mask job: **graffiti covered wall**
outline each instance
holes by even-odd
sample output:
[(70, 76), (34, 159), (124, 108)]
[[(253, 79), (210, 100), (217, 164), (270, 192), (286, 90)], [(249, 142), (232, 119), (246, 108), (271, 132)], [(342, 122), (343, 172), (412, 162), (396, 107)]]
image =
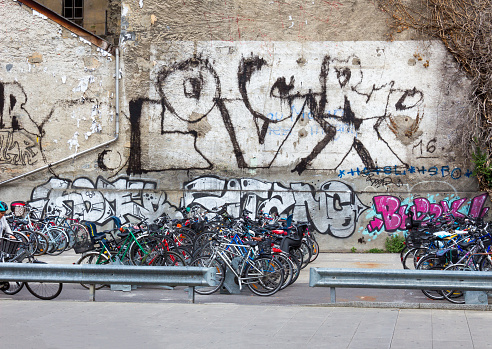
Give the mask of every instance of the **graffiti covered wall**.
[[(376, 168), (391, 168), (395, 175), (408, 176), (423, 166), (429, 174), (457, 178), (465, 174), (449, 164), (455, 156), (450, 148), (456, 133), (442, 112), (447, 100), (433, 83), (442, 78), (446, 54), (441, 44), (429, 43), (426, 48), (427, 57), (435, 63), (427, 67), (410, 62), (415, 53), (422, 49), (420, 42), (407, 42), (398, 44), (383, 42), (312, 42), (308, 43), (282, 42), (263, 43), (182, 42), (173, 44), (151, 46), (151, 58), (156, 65), (148, 74), (152, 83), (149, 95), (129, 101), (132, 138), (127, 174), (137, 174), (170, 170), (270, 169), (281, 168), (295, 175), (302, 175), (309, 171), (333, 171), (340, 177), (356, 174), (366, 174)], [(174, 149), (164, 153), (158, 149)]]
[[(112, 144), (32, 176), (26, 181), (0, 187), (0, 196), (7, 201), (23, 199), (46, 214), (62, 214), (106, 225), (114, 214), (129, 222), (168, 214), (179, 215), (177, 208), (183, 205), (212, 209), (225, 204), (229, 213), (239, 216), (243, 211), (293, 214), (297, 221), (309, 221), (318, 234), (322, 250), (348, 251), (354, 246), (361, 250), (384, 246), (385, 232), (402, 232), (405, 218), (426, 219), (450, 212), (484, 217), (489, 209), (488, 198), (478, 191), (470, 163), (459, 147), (462, 130), (472, 124), (466, 121), (468, 82), (442, 44), (411, 31), (397, 32), (389, 42), (386, 18), (373, 1), (357, 0), (323, 1), (278, 1), (168, 2), (145, 0), (122, 2), (120, 129), (120, 138)], [(0, 70), (0, 159), (2, 180), (79, 153), (115, 137), (115, 58), (12, 0), (0, 0), (0, 12), (14, 15), (16, 22), (0, 16), (0, 42), (4, 48)]]
[[(86, 40), (68, 31), (41, 14), (16, 1), (8, 0), (0, 0), (0, 46), (2, 50), (0, 72), (0, 163), (2, 167), (2, 181), (37, 169), (83, 151), (114, 137), (114, 91), (114, 56), (96, 47)], [(60, 171), (82, 171), (86, 164), (80, 165), (72, 162)]]

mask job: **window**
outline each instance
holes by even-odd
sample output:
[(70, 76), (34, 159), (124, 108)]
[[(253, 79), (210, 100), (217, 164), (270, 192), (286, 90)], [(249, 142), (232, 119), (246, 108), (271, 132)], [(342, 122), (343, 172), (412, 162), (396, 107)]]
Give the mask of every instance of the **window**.
[(81, 26), (83, 26), (83, 0), (63, 0), (63, 16)]

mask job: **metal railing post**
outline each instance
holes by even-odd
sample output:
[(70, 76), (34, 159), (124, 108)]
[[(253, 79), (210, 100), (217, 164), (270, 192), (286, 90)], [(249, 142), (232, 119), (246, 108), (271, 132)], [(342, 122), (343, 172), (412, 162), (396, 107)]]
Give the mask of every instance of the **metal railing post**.
[(336, 288), (334, 287), (330, 287), (330, 299), (331, 303), (336, 303)]
[(90, 284), (89, 286), (90, 296), (89, 300), (91, 301), (95, 301), (95, 284)]
[(191, 303), (195, 303), (195, 286), (189, 286), (188, 289), (189, 302)]

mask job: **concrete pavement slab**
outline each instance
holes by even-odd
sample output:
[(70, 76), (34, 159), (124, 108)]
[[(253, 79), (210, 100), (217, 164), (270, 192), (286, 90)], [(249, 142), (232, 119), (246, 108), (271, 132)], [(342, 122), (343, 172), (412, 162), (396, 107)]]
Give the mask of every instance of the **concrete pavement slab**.
[[(415, 348), (417, 344), (422, 348), (457, 348), (461, 347), (481, 349), (489, 342), (489, 331), (478, 331), (473, 327), (491, 328), (492, 318), (488, 312), (465, 310), (434, 310), (346, 308), (218, 304), (144, 303), (105, 302), (101, 303), (56, 301), (19, 301), (2, 299), (0, 303), (1, 322), (0, 327), (0, 342), (3, 347), (32, 348), (105, 348), (109, 347), (130, 348), (140, 347), (153, 348), (171, 347), (176, 348), (248, 348), (252, 346), (265, 348), (316, 347), (345, 348)], [(413, 328), (421, 328), (423, 322), (430, 327), (419, 336)], [(298, 323), (303, 326), (291, 326)], [(304, 327), (305, 322), (311, 326)]]

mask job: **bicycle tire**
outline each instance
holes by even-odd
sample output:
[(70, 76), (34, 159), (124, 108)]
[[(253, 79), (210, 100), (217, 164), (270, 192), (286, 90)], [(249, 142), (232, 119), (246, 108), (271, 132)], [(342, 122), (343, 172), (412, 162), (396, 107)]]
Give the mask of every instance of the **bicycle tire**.
[(14, 295), (21, 291), (25, 284), (24, 282), (9, 282), (9, 288), (6, 290), (2, 290), (5, 294), (10, 295)]
[(150, 265), (155, 266), (186, 266), (186, 262), (183, 256), (178, 253), (172, 251), (168, 251), (166, 252), (158, 255), (154, 258), (153, 259)]
[(318, 258), (319, 254), (319, 245), (317, 241), (311, 238), (309, 238), (308, 241), (309, 241), (309, 245), (311, 249), (312, 255), (310, 261), (310, 263), (315, 261)]
[(295, 283), (295, 282), (298, 278), (300, 274), (301, 268), (301, 264), (295, 255), (291, 254), (290, 253), (288, 258), (293, 262), (293, 268), (294, 266), (293, 272), (293, 276), (291, 282), (291, 284)]
[(217, 232), (207, 231), (205, 231), (196, 236), (193, 247), (193, 250), (196, 251), (200, 249), (210, 242), (217, 234)]
[[(465, 302), (464, 292), (457, 290), (446, 290), (445, 292), (443, 291), (442, 293), (445, 299), (454, 304), (464, 304)], [(468, 271), (469, 271), (473, 270), (472, 269), (464, 264), (458, 263), (460, 264), (452, 264), (443, 269), (445, 270)]]
[(25, 285), (29, 292), (36, 297), (43, 300), (50, 300), (56, 298), (61, 292), (63, 288), (63, 283), (56, 283), (34, 282), (26, 282)]
[(311, 255), (311, 250), (309, 246), (306, 242), (307, 241), (302, 241), (300, 249), (302, 251), (303, 257), (303, 261), (301, 265), (301, 269), (304, 269), (310, 262), (312, 254)]
[(69, 240), (68, 234), (63, 230), (58, 228), (52, 228), (48, 229), (48, 235), (52, 237), (50, 242), (52, 243), (52, 247), (47, 251), (48, 254), (53, 256), (60, 255), (67, 248)]
[(36, 251), (34, 254), (34, 256), (40, 256), (46, 254), (47, 250), (48, 250), (49, 246), (48, 238), (43, 234), (39, 232), (35, 232), (38, 242)]
[(295, 257), (300, 266), (300, 269), (302, 269), (302, 267), (304, 259), (302, 251), (298, 248), (291, 248), (289, 254)]
[[(97, 252), (90, 252), (85, 254), (80, 257), (76, 264), (92, 264), (90, 265), (99, 264), (107, 264), (109, 261), (109, 257), (104, 254)], [(104, 284), (95, 284), (95, 290), (100, 289), (107, 285)], [(89, 289), (90, 284), (82, 284), (81, 282), (81, 286), (87, 289)]]
[(428, 254), (428, 249), (426, 248), (411, 248), (413, 249), (409, 249), (405, 255), (402, 260), (402, 265), (404, 269), (416, 269), (416, 267), (421, 258)]
[(294, 274), (294, 269), (293, 262), (287, 257), (281, 254), (275, 254), (274, 253), (273, 258), (277, 259), (281, 264), (283, 268), (284, 276), (283, 284), (281, 285), (281, 289), (284, 289), (291, 284), (292, 279)]
[(479, 270), (482, 271), (492, 271), (492, 264), (487, 257), (485, 257), (480, 261)]
[(195, 239), (196, 238), (196, 234), (193, 230), (186, 228), (179, 228), (172, 232), (172, 235), (174, 239), (178, 246), (181, 246), (193, 248)]
[(279, 291), (283, 283), (284, 276), (283, 269), (279, 262), (272, 258), (268, 257), (261, 257), (250, 262), (246, 270), (247, 285), (251, 292), (260, 296), (270, 296)]
[(215, 279), (216, 285), (214, 286), (195, 286), (195, 292), (201, 295), (208, 295), (212, 294), (221, 288), (224, 282), (225, 278), (225, 268), (222, 263), (215, 259), (211, 259), (211, 256), (204, 255), (194, 259), (191, 263), (191, 266), (214, 268), (216, 269)]
[[(427, 255), (420, 259), (415, 269), (422, 270), (440, 270), (444, 269), (441, 260), (437, 256), (433, 255)], [(425, 296), (431, 299), (436, 300), (441, 300), (445, 299), (443, 294), (442, 294), (441, 290), (421, 290)]]
[(151, 265), (153, 260), (157, 255), (166, 253), (166, 247), (162, 240), (152, 235), (144, 234), (137, 237), (130, 245), (128, 249), (127, 256), (131, 264), (136, 266), (143, 265)]

